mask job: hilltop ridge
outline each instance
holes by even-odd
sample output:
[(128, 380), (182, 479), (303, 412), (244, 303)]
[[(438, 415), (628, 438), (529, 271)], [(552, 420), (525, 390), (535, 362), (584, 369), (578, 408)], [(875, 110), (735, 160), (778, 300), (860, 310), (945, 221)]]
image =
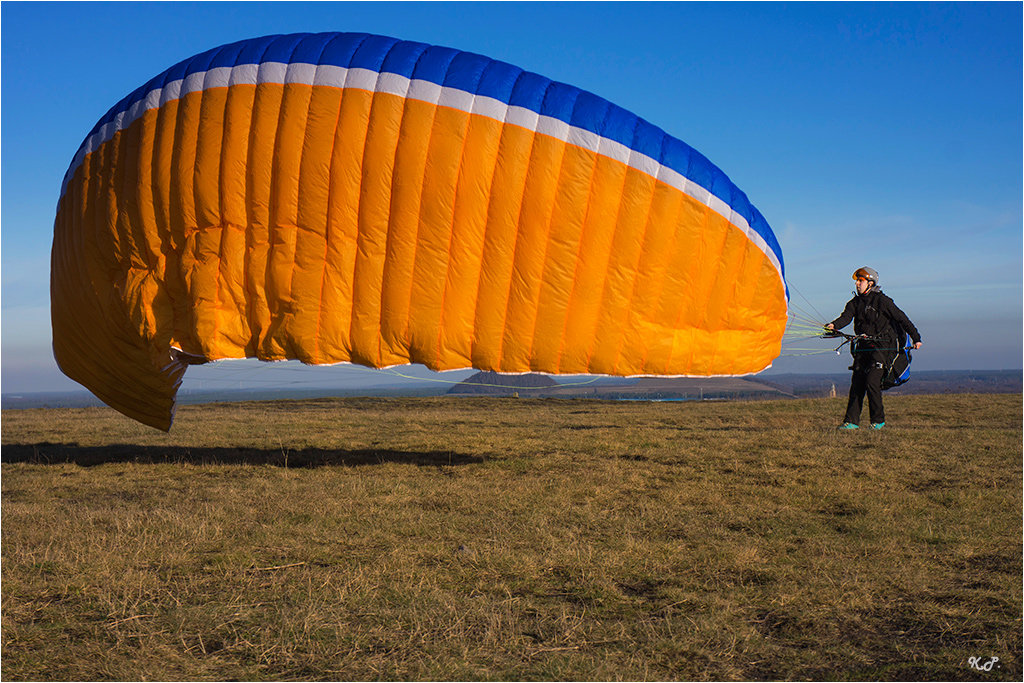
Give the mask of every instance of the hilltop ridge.
[[(491, 372), (486, 374), (487, 380), (477, 379), (478, 387), (462, 382), (449, 384), (414, 379), (393, 386), (345, 387), (288, 385), (214, 390), (182, 388), (177, 399), (180, 405), (206, 403), (335, 397), (383, 396), (402, 397), (450, 395), (454, 397), (475, 395), (510, 396), (517, 392), (521, 397), (584, 398), (611, 400), (761, 400), (826, 397), (846, 394), (851, 376), (848, 372), (833, 374), (775, 374), (734, 377), (677, 378), (665, 377), (628, 378), (599, 376), (554, 377), (540, 374), (512, 375)], [(921, 394), (993, 394), (1022, 392), (1022, 370), (962, 370), (958, 371), (922, 371), (913, 373), (909, 383), (886, 392), (887, 396)], [(83, 389), (76, 392), (9, 392), (2, 395), (2, 409), (83, 407), (104, 405), (98, 399)], [(479, 372), (470, 379), (486, 375)]]

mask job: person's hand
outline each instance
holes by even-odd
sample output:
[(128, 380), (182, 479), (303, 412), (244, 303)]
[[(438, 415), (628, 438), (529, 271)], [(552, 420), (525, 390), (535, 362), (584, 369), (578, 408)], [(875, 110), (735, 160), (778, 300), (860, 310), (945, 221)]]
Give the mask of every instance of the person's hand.
[(834, 325), (831, 323), (824, 325), (824, 328), (830, 330), (834, 330)]
[(913, 347), (915, 350), (920, 349), (922, 346), (922, 342), (918, 341), (920, 342), (916, 342)]

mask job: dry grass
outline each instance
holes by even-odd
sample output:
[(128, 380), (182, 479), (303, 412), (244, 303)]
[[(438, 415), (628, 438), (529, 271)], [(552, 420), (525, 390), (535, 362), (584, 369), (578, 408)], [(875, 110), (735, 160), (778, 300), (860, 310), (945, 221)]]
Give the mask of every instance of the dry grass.
[[(137, 425), (106, 409), (3, 411), (2, 674), (6, 680), (299, 679), (665, 680), (670, 679), (1021, 680), (1022, 443), (1021, 395), (891, 397), (891, 430), (836, 433), (842, 402), (833, 400), (751, 403), (626, 403), (509, 399), (346, 399), (183, 407), (169, 436)], [(1000, 660), (988, 674), (968, 669), (969, 657)]]

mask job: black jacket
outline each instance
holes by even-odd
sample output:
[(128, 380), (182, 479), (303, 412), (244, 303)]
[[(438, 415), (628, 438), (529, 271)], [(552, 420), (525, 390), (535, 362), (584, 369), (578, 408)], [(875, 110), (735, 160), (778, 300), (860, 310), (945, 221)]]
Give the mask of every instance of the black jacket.
[(893, 324), (897, 324), (910, 335), (912, 341), (916, 343), (922, 341), (919, 332), (903, 311), (896, 306), (892, 299), (883, 293), (879, 288), (875, 287), (866, 294), (856, 296), (847, 303), (842, 314), (831, 323), (837, 331), (854, 321), (854, 334), (885, 338), (895, 338)]

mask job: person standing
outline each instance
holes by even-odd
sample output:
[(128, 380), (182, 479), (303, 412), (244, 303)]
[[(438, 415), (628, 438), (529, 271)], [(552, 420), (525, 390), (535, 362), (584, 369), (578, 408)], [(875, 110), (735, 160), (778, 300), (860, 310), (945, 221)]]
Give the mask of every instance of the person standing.
[(859, 428), (864, 396), (868, 397), (870, 422), (873, 429), (881, 429), (886, 425), (881, 384), (885, 369), (886, 356), (895, 348), (898, 342), (897, 326), (910, 335), (914, 350), (922, 347), (921, 337), (917, 329), (902, 310), (877, 286), (878, 274), (873, 268), (863, 267), (854, 271), (853, 278), (856, 282), (856, 296), (847, 303), (841, 315), (823, 327), (831, 331), (839, 330), (854, 321), (854, 333), (867, 339), (853, 339), (851, 350), (854, 360), (847, 410), (839, 429), (849, 430)]

